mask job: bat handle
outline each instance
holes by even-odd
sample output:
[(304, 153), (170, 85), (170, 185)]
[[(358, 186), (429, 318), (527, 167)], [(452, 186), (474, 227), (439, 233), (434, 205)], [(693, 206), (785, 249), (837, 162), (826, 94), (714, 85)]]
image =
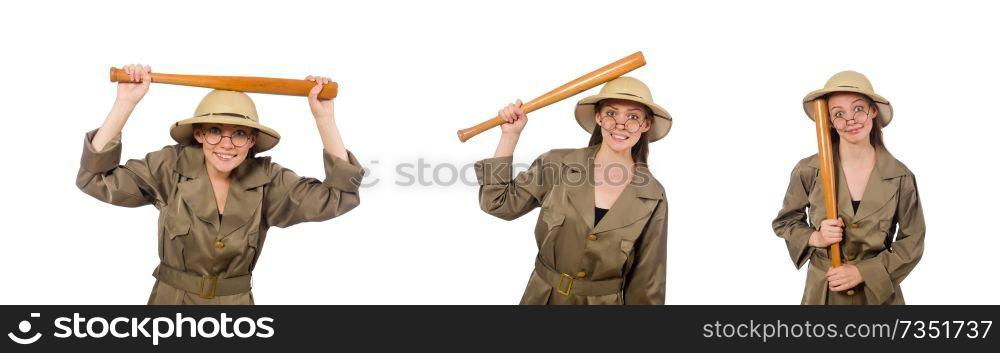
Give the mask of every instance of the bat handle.
[[(831, 262), (832, 267), (836, 268), (841, 266), (841, 261), (840, 256), (841, 252), (839, 244), (831, 244), (830, 248)], [(856, 293), (854, 289), (849, 289), (846, 293), (847, 295), (852, 296)]]
[(490, 119), (476, 125), (472, 127), (460, 130), (457, 132), (459, 140), (462, 142), (464, 142), (473, 137), (483, 132), (493, 128), (501, 125), (507, 121), (499, 117), (495, 117)]
[[(128, 74), (125, 70), (119, 68), (111, 67), (110, 72), (110, 81), (113, 82), (138, 83), (142, 81), (135, 81), (131, 80)], [(151, 77), (156, 75), (155, 74), (151, 74)]]

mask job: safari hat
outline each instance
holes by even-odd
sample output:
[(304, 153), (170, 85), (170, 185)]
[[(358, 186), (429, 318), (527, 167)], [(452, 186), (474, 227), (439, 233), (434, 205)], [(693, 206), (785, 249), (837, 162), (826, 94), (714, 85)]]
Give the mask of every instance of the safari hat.
[(874, 101), (878, 108), (878, 116), (880, 121), (881, 127), (887, 126), (892, 119), (893, 113), (891, 105), (889, 101), (875, 92), (871, 83), (865, 75), (854, 71), (843, 71), (834, 75), (828, 80), (823, 88), (812, 92), (806, 95), (803, 99), (803, 107), (809, 118), (814, 120), (812, 103), (815, 99), (820, 98), (832, 93), (839, 92), (851, 92), (865, 95)]
[(648, 132), (648, 137), (650, 142), (659, 140), (668, 134), (672, 125), (672, 117), (665, 109), (653, 102), (650, 90), (644, 83), (637, 79), (630, 77), (620, 77), (605, 84), (597, 95), (584, 98), (577, 103), (575, 111), (576, 120), (583, 129), (592, 134), (597, 124), (595, 119), (597, 102), (607, 99), (621, 99), (640, 103), (650, 108), (654, 116), (651, 128)]
[(242, 92), (219, 90), (214, 90), (204, 97), (196, 109), (193, 117), (176, 122), (171, 126), (170, 135), (176, 141), (183, 144), (197, 144), (193, 134), (193, 124), (210, 124), (208, 123), (238, 125), (253, 128), (259, 131), (256, 137), (255, 150), (261, 152), (271, 149), (280, 141), (280, 135), (274, 130), (261, 124), (254, 104), (248, 95)]

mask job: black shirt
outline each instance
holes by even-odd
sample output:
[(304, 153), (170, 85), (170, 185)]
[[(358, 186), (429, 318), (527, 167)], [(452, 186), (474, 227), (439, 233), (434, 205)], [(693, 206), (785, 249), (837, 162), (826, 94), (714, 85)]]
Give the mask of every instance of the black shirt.
[(601, 219), (605, 216), (608, 211), (608, 209), (601, 208), (597, 207), (595, 207), (595, 225), (600, 222)]

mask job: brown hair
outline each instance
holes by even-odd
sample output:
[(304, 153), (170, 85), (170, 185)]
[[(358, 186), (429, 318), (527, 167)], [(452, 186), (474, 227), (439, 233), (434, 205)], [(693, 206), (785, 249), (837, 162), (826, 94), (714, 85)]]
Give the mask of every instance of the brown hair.
[[(638, 141), (631, 149), (631, 154), (634, 162), (641, 163), (647, 163), (649, 151), (649, 144), (648, 131), (641, 134)], [(588, 146), (600, 145), (603, 141), (602, 128), (599, 121), (595, 119), (595, 127), (592, 133)], [(651, 125), (654, 123), (653, 112), (648, 106), (642, 105), (645, 116), (645, 121)], [(598, 113), (606, 106), (604, 99), (595, 103), (595, 112)]]

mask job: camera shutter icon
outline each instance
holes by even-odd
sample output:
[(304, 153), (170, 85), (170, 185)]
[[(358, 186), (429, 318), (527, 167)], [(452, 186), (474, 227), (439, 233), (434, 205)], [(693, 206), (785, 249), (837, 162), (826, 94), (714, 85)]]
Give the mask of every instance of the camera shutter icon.
[[(33, 344), (41, 338), (41, 333), (34, 333), (36, 334), (27, 338), (22, 338), (12, 332), (7, 335), (13, 342), (24, 345)], [(29, 334), (32, 328), (30, 321), (26, 320), (22, 320), (18, 326), (18, 330), (23, 334)], [(32, 318), (36, 318), (40, 317), (40, 313), (31, 313), (30, 316)]]

